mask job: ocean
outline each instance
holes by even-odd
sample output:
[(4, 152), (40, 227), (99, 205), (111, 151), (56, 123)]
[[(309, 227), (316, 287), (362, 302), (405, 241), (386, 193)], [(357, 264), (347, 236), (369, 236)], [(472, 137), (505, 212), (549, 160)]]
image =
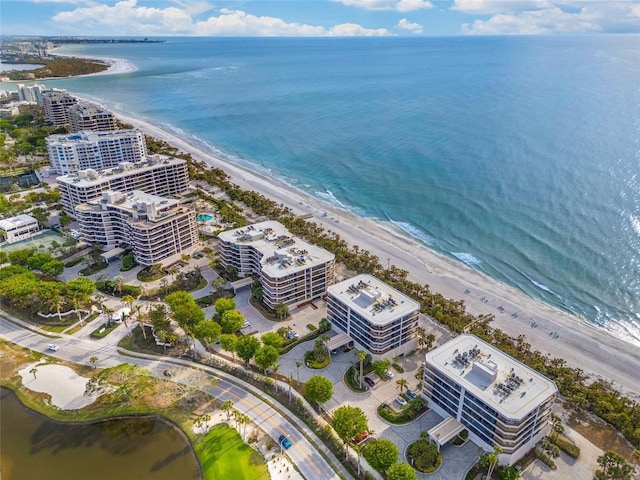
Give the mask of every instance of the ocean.
[(539, 37), (353, 38), (168, 38), (166, 43), (67, 46), (63, 52), (126, 59), (137, 67), (136, 72), (45, 82), (88, 96), (167, 127), (234, 161), (282, 180), (333, 205), (399, 229), (433, 249), (543, 301), (580, 316), (640, 346), (640, 38), (637, 34)]

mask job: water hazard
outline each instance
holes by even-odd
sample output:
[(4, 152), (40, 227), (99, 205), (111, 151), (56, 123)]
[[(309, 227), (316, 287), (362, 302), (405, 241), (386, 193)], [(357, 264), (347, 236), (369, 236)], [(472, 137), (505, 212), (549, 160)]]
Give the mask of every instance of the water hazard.
[(93, 423), (69, 424), (56, 422), (43, 415), (26, 408), (10, 390), (0, 387), (0, 429), (2, 437), (2, 447), (0, 451), (0, 477), (4, 480), (32, 480), (38, 478), (57, 480), (90, 479), (94, 480), (137, 479), (154, 480), (201, 479), (200, 469), (194, 453), (185, 435), (171, 424), (157, 417), (131, 417), (101, 421)]

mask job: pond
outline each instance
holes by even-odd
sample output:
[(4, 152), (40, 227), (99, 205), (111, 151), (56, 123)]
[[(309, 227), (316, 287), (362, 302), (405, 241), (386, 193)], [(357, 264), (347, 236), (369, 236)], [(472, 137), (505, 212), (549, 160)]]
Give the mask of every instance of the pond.
[(0, 477), (4, 480), (30, 480), (41, 478), (56, 480), (90, 479), (95, 480), (140, 479), (150, 480), (201, 479), (201, 474), (197, 459), (185, 434), (168, 422), (158, 417), (129, 417), (89, 423), (73, 424), (56, 422), (43, 415), (26, 408), (11, 390), (0, 388), (0, 430), (2, 434), (2, 447), (0, 451)]

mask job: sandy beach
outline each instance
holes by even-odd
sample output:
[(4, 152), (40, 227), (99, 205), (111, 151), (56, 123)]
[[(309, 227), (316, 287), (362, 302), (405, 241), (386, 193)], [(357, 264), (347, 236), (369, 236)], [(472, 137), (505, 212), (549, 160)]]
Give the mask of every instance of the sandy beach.
[(616, 388), (634, 398), (640, 398), (640, 384), (637, 373), (640, 368), (640, 347), (619, 339), (581, 319), (527, 296), (521, 292), (432, 251), (390, 226), (363, 219), (343, 210), (337, 209), (278, 181), (227, 161), (150, 122), (106, 105), (102, 105), (116, 113), (121, 119), (149, 135), (163, 140), (192, 155), (194, 159), (203, 161), (212, 166), (224, 169), (241, 188), (254, 190), (279, 203), (283, 203), (299, 214), (311, 214), (314, 221), (337, 233), (348, 242), (377, 255), (384, 266), (388, 262), (408, 271), (411, 280), (428, 284), (432, 290), (452, 299), (464, 300), (468, 311), (473, 314), (495, 314), (492, 325), (515, 337), (524, 335), (533, 348), (565, 360), (569, 366), (581, 368), (593, 378), (601, 378), (612, 382)]

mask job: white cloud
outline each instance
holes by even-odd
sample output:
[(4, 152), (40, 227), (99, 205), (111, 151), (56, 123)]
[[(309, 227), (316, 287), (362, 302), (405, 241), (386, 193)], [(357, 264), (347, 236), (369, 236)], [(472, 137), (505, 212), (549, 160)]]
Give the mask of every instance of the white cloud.
[(507, 13), (546, 8), (553, 6), (551, 0), (485, 0), (454, 0), (454, 4), (450, 9), (472, 14), (484, 14)]
[(391, 11), (406, 12), (432, 8), (433, 4), (427, 0), (334, 0), (347, 6), (351, 6), (361, 8), (368, 10), (381, 11)]
[(565, 12), (557, 7), (531, 11), (526, 11), (516, 14), (497, 14), (486, 20), (476, 20), (470, 24), (466, 23), (462, 25), (463, 32), (469, 34), (500, 35), (529, 35), (563, 33), (590, 33), (601, 31), (602, 27), (597, 22), (598, 16), (582, 10), (577, 13)]
[(409, 31), (415, 34), (419, 34), (423, 33), (423, 26), (417, 23), (411, 22), (404, 18), (398, 22), (396, 26), (400, 29)]
[[(357, 24), (346, 23), (327, 28), (320, 26), (298, 23), (290, 23), (276, 17), (253, 15), (240, 10), (220, 9), (218, 14), (202, 20), (194, 20), (191, 16), (210, 9), (206, 2), (192, 2), (186, 11), (178, 7), (154, 8), (138, 6), (136, 0), (121, 0), (112, 6), (104, 5), (92, 5), (58, 13), (53, 17), (54, 21), (87, 31), (100, 29), (101, 34), (105, 34), (105, 30), (111, 30), (106, 34), (141, 35), (259, 36), (384, 36), (393, 34), (385, 29), (368, 29)], [(179, 1), (175, 5), (183, 5)]]
[(327, 33), (328, 36), (389, 36), (393, 34), (386, 29), (367, 29), (357, 24), (349, 23), (344, 23), (332, 27)]

